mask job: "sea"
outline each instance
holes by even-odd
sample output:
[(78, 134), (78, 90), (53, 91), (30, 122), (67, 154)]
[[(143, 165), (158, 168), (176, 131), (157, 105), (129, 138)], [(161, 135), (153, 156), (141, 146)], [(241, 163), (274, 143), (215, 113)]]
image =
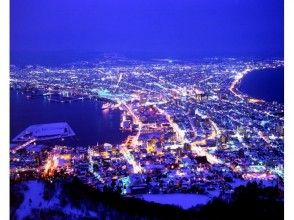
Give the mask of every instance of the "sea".
[(42, 97), (28, 98), (18, 90), (10, 90), (10, 138), (11, 140), (22, 131), (31, 125), (36, 124), (62, 122), (67, 122), (76, 134), (75, 143), (78, 146), (86, 146), (98, 144), (109, 143), (114, 145), (120, 143), (127, 138), (128, 134), (120, 130), (120, 122), (121, 112), (119, 109), (111, 110), (103, 110), (102, 107), (103, 102), (94, 100), (80, 100), (69, 103), (62, 103), (49, 101), (49, 100)]
[[(80, 100), (67, 103), (52, 102), (42, 97), (32, 98), (29, 99), (19, 91), (15, 90), (10, 90), (10, 138), (11, 140), (22, 131), (32, 124), (50, 123), (59, 122), (67, 122), (76, 134), (76, 144), (81, 146), (108, 143), (116, 145), (120, 143), (127, 138), (128, 134), (120, 130), (120, 120), (121, 112), (119, 109), (115, 110), (102, 110), (103, 101), (87, 100)], [(282, 104), (284, 103), (284, 67), (272, 69), (257, 70), (247, 74), (242, 80), (238, 88), (240, 92), (244, 93), (252, 97), (265, 100), (271, 102), (275, 101)]]
[(271, 68), (260, 70), (253, 71), (244, 76), (238, 88), (239, 91), (248, 95), (255, 98), (262, 99), (266, 101), (271, 102), (275, 101), (281, 104), (284, 104), (284, 70), (283, 66), (278, 68)]

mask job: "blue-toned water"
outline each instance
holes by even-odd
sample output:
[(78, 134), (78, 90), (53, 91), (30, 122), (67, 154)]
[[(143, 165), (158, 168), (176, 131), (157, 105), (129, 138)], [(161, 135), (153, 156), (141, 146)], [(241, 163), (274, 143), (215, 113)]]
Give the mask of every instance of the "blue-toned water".
[(276, 101), (283, 104), (284, 102), (284, 69), (282, 66), (281, 68), (271, 69), (257, 70), (247, 74), (242, 80), (238, 88), (241, 92), (246, 94), (252, 97), (262, 99), (269, 102)]
[(57, 122), (68, 122), (76, 134), (77, 141), (75, 142), (79, 145), (90, 145), (98, 143), (103, 143), (105, 142), (113, 144), (117, 144), (123, 141), (127, 136), (127, 134), (122, 132), (119, 128), (121, 112), (119, 110), (109, 111), (102, 110), (101, 107), (103, 103), (101, 102), (86, 100), (75, 101), (70, 103), (63, 103), (51, 102), (41, 97), (31, 99), (27, 99), (26, 96), (14, 90), (11, 90), (10, 99), (10, 139), (14, 138), (19, 133), (27, 127), (33, 124)]

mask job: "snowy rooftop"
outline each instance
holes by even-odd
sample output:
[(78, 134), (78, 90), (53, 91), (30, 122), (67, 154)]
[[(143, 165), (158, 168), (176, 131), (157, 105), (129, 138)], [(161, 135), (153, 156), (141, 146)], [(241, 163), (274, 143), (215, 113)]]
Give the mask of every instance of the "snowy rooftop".
[(14, 138), (13, 141), (27, 141), (33, 138), (39, 140), (46, 140), (58, 138), (74, 136), (75, 134), (74, 132), (68, 124), (69, 123), (64, 122), (60, 122), (58, 123), (40, 124), (32, 125), (27, 128)]

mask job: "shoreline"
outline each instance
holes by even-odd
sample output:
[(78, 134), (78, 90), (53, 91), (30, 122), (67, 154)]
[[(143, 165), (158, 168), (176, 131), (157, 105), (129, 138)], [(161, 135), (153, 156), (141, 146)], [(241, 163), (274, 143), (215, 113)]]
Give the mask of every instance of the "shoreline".
[[(59, 105), (64, 106), (68, 106), (77, 102), (81, 103), (84, 101), (86, 101), (90, 103), (101, 105), (101, 113), (103, 114), (112, 112), (117, 110), (122, 111), (116, 104), (117, 102), (113, 100), (108, 99), (95, 96), (90, 97), (88, 96), (83, 95), (75, 96), (69, 99), (68, 97), (62, 97), (62, 96), (58, 94), (58, 96), (59, 96), (57, 100), (50, 99), (46, 96), (42, 96), (43, 91), (39, 90), (40, 94), (35, 94), (35, 93), (30, 91), (30, 92), (26, 91), (25, 88), (18, 88), (10, 87), (10, 93), (16, 94), (19, 95), (25, 100), (30, 102), (38, 99), (39, 100), (45, 100), (48, 105), (51, 104)], [(15, 135), (11, 136), (10, 137), (10, 144), (13, 143), (13, 139), (18, 135), (26, 128), (30, 125), (28, 125), (19, 130), (19, 132), (15, 132)], [(95, 142), (91, 143), (86, 143), (83, 145), (88, 146), (96, 146), (99, 141), (99, 137)], [(123, 143), (127, 138), (129, 135), (128, 136), (124, 138), (118, 143), (110, 143), (113, 145), (119, 145)], [(109, 108), (105, 109), (102, 105), (106, 103), (110, 103), (113, 105)], [(125, 133), (127, 132), (121, 130), (120, 127), (121, 117), (119, 120), (118, 129), (120, 133)], [(83, 143), (79, 141), (79, 142), (75, 143), (71, 143), (75, 145), (80, 145)], [(51, 123), (46, 121), (44, 122), (35, 122), (38, 124), (47, 123)], [(99, 144), (109, 143), (108, 141), (104, 141), (106, 142), (102, 142)], [(54, 122), (59, 122), (59, 120), (54, 120)], [(31, 92), (32, 96), (28, 96)], [(67, 108), (69, 107), (65, 107), (63, 108)], [(62, 99), (65, 98), (65, 100)]]
[(117, 104), (117, 101), (108, 98), (97, 96), (98, 95), (95, 96), (87, 94), (77, 94), (71, 97), (63, 96), (57, 91), (54, 91), (56, 92), (49, 95), (58, 96), (55, 98), (50, 97), (47, 92), (41, 89), (29, 90), (28, 90), (25, 88), (18, 88), (11, 86), (10, 87), (10, 91), (13, 90), (11, 91), (21, 92), (21, 94), (25, 96), (29, 99), (40, 98), (40, 97), (45, 98), (47, 98), (48, 101), (50, 101), (58, 103), (70, 103), (75, 101), (86, 100), (98, 101), (103, 102), (107, 102), (115, 104)]
[(231, 84), (229, 88), (229, 89), (233, 94), (235, 96), (247, 102), (252, 103), (257, 103), (255, 104), (269, 102), (263, 99), (254, 97), (249, 95), (245, 93), (240, 91), (239, 88), (242, 82), (242, 81), (246, 75), (251, 73), (255, 71), (259, 71), (269, 69), (276, 69), (284, 66), (282, 65), (278, 65), (278, 66), (262, 68), (247, 68), (244, 70), (236, 74), (234, 78), (235, 78), (233, 82)]

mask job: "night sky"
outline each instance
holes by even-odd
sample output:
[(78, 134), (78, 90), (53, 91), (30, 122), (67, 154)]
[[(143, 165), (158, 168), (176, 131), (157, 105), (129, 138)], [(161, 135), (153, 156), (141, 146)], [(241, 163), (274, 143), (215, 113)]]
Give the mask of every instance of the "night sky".
[(106, 53), (115, 53), (134, 56), (175, 57), (228, 56), (241, 56), (270, 57), (283, 55), (283, 30), (283, 0), (277, 0), (138, 0), (11, 0), (11, 44), (12, 58), (20, 53), (35, 53), (53, 51), (72, 51), (76, 52), (91, 51)]

